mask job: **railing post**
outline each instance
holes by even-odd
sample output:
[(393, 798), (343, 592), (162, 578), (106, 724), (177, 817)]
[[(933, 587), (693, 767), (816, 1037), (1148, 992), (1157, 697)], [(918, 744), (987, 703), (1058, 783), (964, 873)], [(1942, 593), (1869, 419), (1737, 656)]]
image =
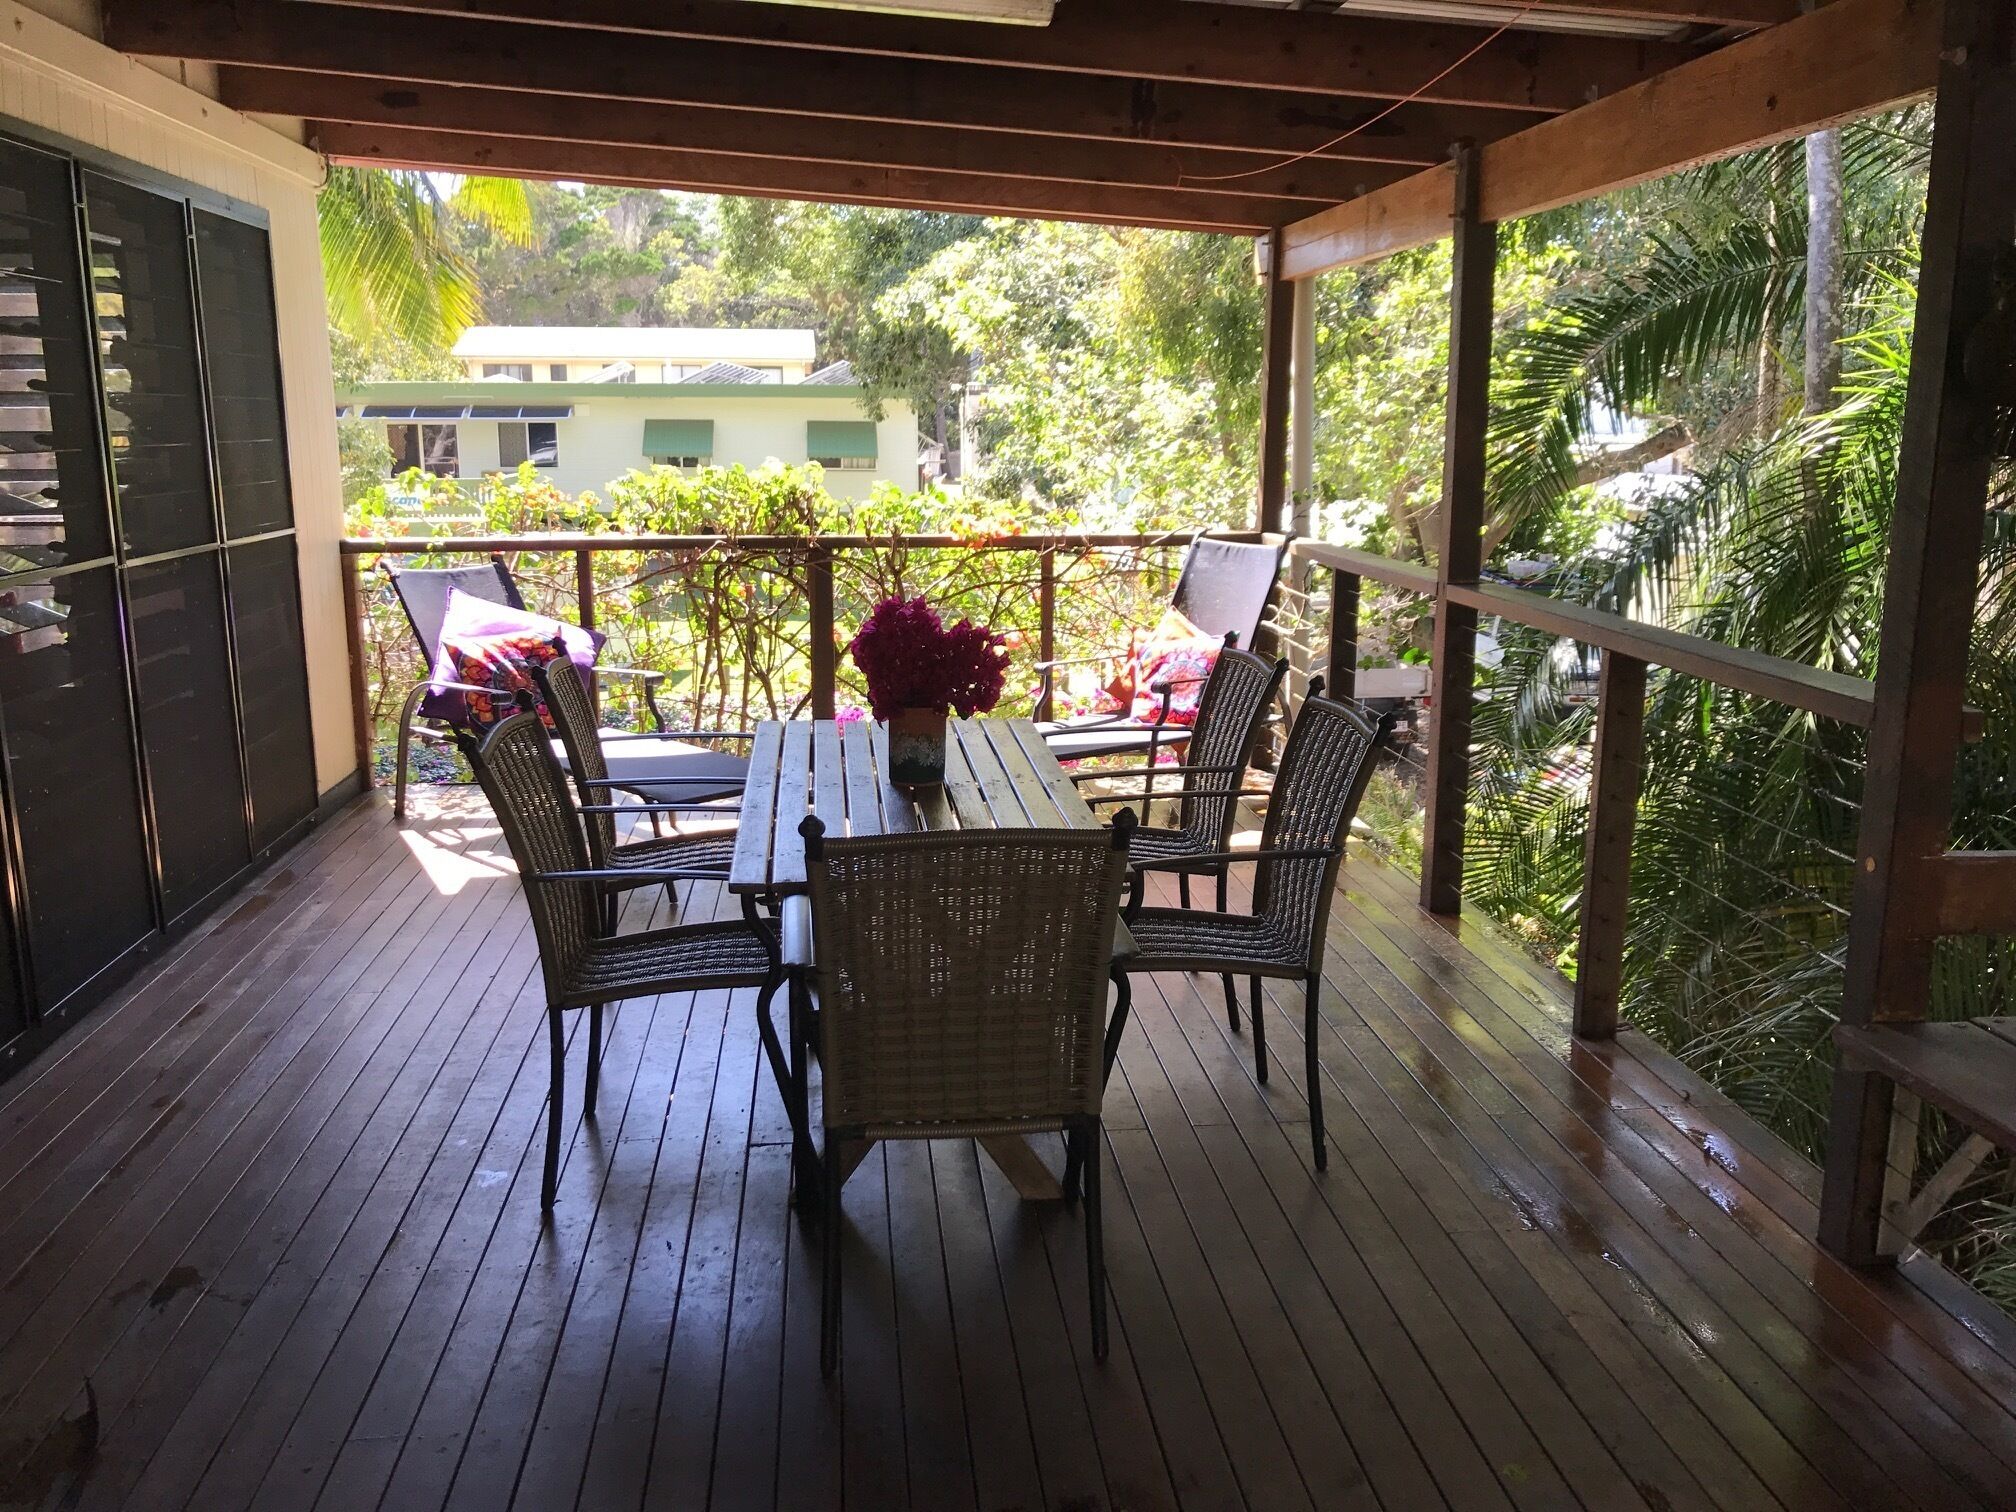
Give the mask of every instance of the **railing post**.
[(341, 589), (346, 641), (350, 670), (350, 683), (355, 749), (363, 788), (368, 790), (375, 785), (373, 765), (374, 745), (373, 727), (366, 679), (360, 556), (340, 552)]
[(814, 719), (831, 719), (835, 717), (836, 700), (837, 650), (835, 639), (833, 560), (831, 549), (815, 542), (807, 556), (811, 684), (811, 712)]
[(1268, 237), (1261, 385), (1259, 472), (1255, 528), (1264, 531), (1287, 529), (1283, 508), (1288, 492), (1290, 399), (1294, 317), (1294, 284), (1281, 276), (1283, 252), (1282, 233), (1277, 230)]
[[(2016, 221), (2016, 173), (2007, 146), (2016, 136), (2016, 22), (1997, 0), (1949, 0), (1945, 12), (1922, 254), (1886, 576), (1883, 615), (1848, 941), (1842, 1022), (1851, 1025), (1924, 1018), (1930, 990), (1940, 888), (1931, 869), (1949, 842), (1956, 756), (1962, 740), (1964, 688), (1997, 420), (1997, 372), (1991, 363), (1974, 371), (1981, 339), (1999, 331), (1997, 301), (2012, 273), (2011, 234)], [(1819, 1230), (1821, 1244), (1852, 1264), (1888, 1259), (1883, 1223), (1886, 1191), (1911, 1174), (1893, 1170), (1896, 1087), (1880, 1075), (1844, 1068), (1835, 1072)]]
[(1361, 578), (1339, 568), (1331, 571), (1330, 621), (1326, 659), (1327, 691), (1331, 697), (1355, 701), (1360, 609)]
[[(596, 627), (596, 597), (594, 573), (594, 553), (588, 548), (579, 548), (574, 552), (577, 607), (577, 622), (584, 630), (593, 631)], [(599, 710), (599, 683), (591, 669), (587, 679), (587, 687), (591, 699)]]
[[(1054, 547), (1044, 547), (1039, 556), (1039, 635), (1038, 660), (1046, 665), (1055, 659), (1055, 616), (1056, 572)], [(1052, 718), (1054, 674), (1045, 673), (1036, 711), (1037, 720), (1048, 720)]]
[(1444, 528), (1437, 565), (1432, 708), (1421, 887), (1421, 905), (1432, 912), (1451, 915), (1460, 911), (1474, 680), (1476, 610), (1452, 603), (1446, 592), (1451, 584), (1474, 585), (1481, 571), (1486, 445), (1497, 228), (1478, 214), (1478, 155), (1472, 142), (1457, 147), (1453, 271), (1442, 518)]
[(1642, 781), (1647, 665), (1642, 661), (1611, 650), (1602, 653), (1596, 735), (1589, 799), (1573, 1025), (1577, 1035), (1593, 1038), (1611, 1038), (1618, 1027), (1629, 894), (1633, 834)]

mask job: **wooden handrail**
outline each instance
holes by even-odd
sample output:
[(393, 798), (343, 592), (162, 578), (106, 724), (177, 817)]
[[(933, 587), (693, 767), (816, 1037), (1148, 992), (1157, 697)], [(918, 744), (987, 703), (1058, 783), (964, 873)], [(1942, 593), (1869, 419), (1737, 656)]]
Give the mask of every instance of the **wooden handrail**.
[[(1874, 715), (1874, 682), (1750, 649), (1730, 646), (1704, 637), (1635, 621), (1625, 616), (1503, 584), (1450, 585), (1447, 597), (1457, 604), (1707, 681), (1860, 727), (1867, 727)], [(1290, 554), (1354, 576), (1428, 596), (1435, 594), (1434, 573), (1421, 565), (1317, 542), (1297, 540)], [(1969, 739), (1979, 737), (1983, 718), (1978, 708), (1965, 712)]]
[[(916, 535), (668, 535), (568, 532), (481, 536), (429, 536), (343, 539), (339, 549), (346, 556), (385, 555), (473, 554), (493, 552), (543, 552), (678, 551), (726, 548), (808, 552), (812, 550), (947, 549), (1042, 551), (1165, 546), (1189, 541), (1197, 532), (1188, 530), (1161, 532), (1063, 532), (981, 539), (948, 534)], [(1248, 543), (1263, 541), (1265, 533), (1254, 530), (1209, 531), (1212, 539)]]

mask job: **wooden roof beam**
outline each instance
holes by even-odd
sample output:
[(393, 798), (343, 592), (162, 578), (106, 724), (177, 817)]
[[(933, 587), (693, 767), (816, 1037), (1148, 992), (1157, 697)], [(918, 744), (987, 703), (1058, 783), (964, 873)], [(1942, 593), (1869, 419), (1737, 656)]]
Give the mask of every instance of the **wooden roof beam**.
[[(376, 9), (550, 25), (664, 38), (722, 41), (886, 57), (1389, 99), (1406, 97), (1433, 81), (1422, 98), (1432, 103), (1485, 105), (1551, 113), (1574, 108), (1684, 61), (1693, 49), (1667, 43), (1519, 30), (1494, 41), (1489, 28), (1345, 14), (1319, 14), (1182, 0), (1065, 0), (1047, 27), (985, 26), (955, 20), (713, 0), (350, 0)], [(1797, 11), (1794, 0), (1723, 0), (1724, 20), (1749, 20), (1754, 12), (1778, 21)]]
[(915, 62), (743, 45), (570, 32), (561, 46), (552, 28), (314, 4), (234, 4), (232, 0), (149, 0), (110, 8), (104, 21), (107, 43), (126, 52), (400, 81), (490, 87), (592, 100), (617, 99), (710, 108), (740, 108), (816, 118), (1001, 131), (1031, 135), (1273, 153), (1285, 158), (1307, 151), (1335, 159), (1425, 165), (1443, 160), (1451, 142), (1466, 135), (1487, 141), (1530, 122), (1529, 112), (1418, 104), (1390, 107), (1364, 100), (950, 64), (920, 68)]
[[(1936, 82), (1940, 10), (1938, 0), (1837, 0), (1832, 4), (1695, 60), (1657, 79), (1485, 145), (1480, 161), (1482, 213), (1495, 223), (1516, 219), (1901, 104), (1929, 92)], [(1284, 275), (1301, 279), (1434, 241), (1449, 232), (1454, 187), (1447, 166), (1425, 171), (1288, 227), (1284, 236)]]
[(332, 122), (311, 122), (311, 141), (334, 161), (355, 164), (670, 188), (697, 192), (1256, 235), (1291, 202), (1149, 189), (1010, 180), (978, 175), (762, 159), (713, 153), (537, 140)]
[[(220, 96), (235, 109), (340, 122), (615, 146), (665, 148), (745, 157), (987, 175), (1019, 180), (1146, 188), (1303, 202), (1299, 207), (1281, 206), (1280, 220), (1301, 214), (1308, 203), (1332, 204), (1406, 175), (1412, 168), (1308, 158), (1282, 165), (1279, 154), (1232, 154), (1130, 142), (1111, 144), (1046, 138), (1034, 152), (1029, 137), (969, 130), (944, 131), (852, 121), (817, 121), (731, 109), (694, 110), (645, 102), (603, 101), (585, 111), (562, 97), (471, 87), (397, 83), (235, 66), (220, 69)], [(1196, 178), (1258, 169), (1242, 179)]]

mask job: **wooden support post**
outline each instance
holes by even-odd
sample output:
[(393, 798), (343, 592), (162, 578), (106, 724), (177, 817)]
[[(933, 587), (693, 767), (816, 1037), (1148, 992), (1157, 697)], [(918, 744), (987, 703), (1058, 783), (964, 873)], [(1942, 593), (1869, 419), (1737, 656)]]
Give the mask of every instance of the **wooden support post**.
[(1618, 1028), (1625, 936), (1629, 901), (1631, 849), (1643, 769), (1646, 663), (1608, 650), (1602, 656), (1597, 729), (1587, 826), (1574, 1009), (1574, 1032), (1584, 1037), (1609, 1038)]
[(835, 630), (833, 563), (831, 548), (815, 544), (807, 555), (812, 718), (831, 719), (835, 716), (837, 661)]
[(1268, 238), (1261, 385), (1259, 480), (1255, 527), (1264, 531), (1279, 530), (1287, 527), (1284, 510), (1288, 494), (1289, 432), (1294, 304), (1294, 285), (1281, 276), (1282, 242), (1278, 230)]
[[(574, 552), (577, 605), (577, 622), (584, 630), (593, 631), (596, 627), (596, 600), (594, 574), (594, 553), (585, 547)], [(591, 669), (587, 679), (587, 687), (591, 700), (599, 710), (599, 683)]]
[[(1288, 529), (1298, 536), (1315, 535), (1314, 464), (1315, 354), (1315, 281), (1311, 279), (1292, 282), (1291, 327), (1291, 439), (1288, 475), (1290, 493)], [(1305, 584), (1310, 576), (1305, 569), (1301, 575)]]
[(355, 752), (363, 788), (367, 790), (374, 786), (373, 753), (374, 741), (373, 722), (366, 679), (360, 557), (343, 553), (339, 558), (346, 643), (350, 668), (350, 684)]
[[(1056, 560), (1055, 548), (1047, 547), (1039, 553), (1039, 633), (1038, 660), (1046, 665), (1055, 660)], [(1036, 711), (1037, 720), (1052, 719), (1054, 673), (1045, 675)]]
[(1348, 701), (1356, 698), (1361, 580), (1356, 575), (1334, 568), (1331, 575), (1330, 621), (1326, 664), (1328, 696)]
[[(1946, 8), (1910, 375), (1888, 554), (1883, 621), (1850, 923), (1842, 1021), (1847, 1026), (1925, 1016), (1941, 890), (1926, 872), (1948, 845), (1955, 763), (1963, 738), (1964, 685), (1990, 470), (1995, 399), (1966, 372), (1970, 343), (1993, 315), (1998, 284), (2016, 274), (2016, 168), (2008, 149), (2016, 137), (2016, 59), (2012, 59), (2012, 11), (2003, 0), (1950, 0)], [(1851, 1264), (1885, 1261), (1884, 1204), (1896, 1100), (1894, 1085), (1878, 1074), (1845, 1067), (1835, 1075), (1819, 1230), (1821, 1243)]]
[(1496, 240), (1496, 226), (1479, 218), (1478, 150), (1466, 141), (1456, 151), (1453, 273), (1441, 542), (1438, 560), (1432, 679), (1432, 705), (1421, 889), (1422, 906), (1435, 913), (1454, 915), (1460, 911), (1473, 697), (1477, 611), (1449, 600), (1449, 586), (1476, 584), (1481, 568)]

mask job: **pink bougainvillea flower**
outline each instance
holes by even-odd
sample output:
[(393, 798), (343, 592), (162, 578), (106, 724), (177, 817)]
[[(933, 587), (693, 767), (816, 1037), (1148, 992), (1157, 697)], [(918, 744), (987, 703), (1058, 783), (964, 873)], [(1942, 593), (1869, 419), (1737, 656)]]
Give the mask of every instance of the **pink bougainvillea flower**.
[(883, 720), (904, 709), (952, 710), (964, 717), (993, 710), (1001, 696), (1008, 659), (1005, 637), (964, 619), (948, 629), (926, 600), (891, 597), (878, 605), (847, 647), (865, 677), (874, 716)]

